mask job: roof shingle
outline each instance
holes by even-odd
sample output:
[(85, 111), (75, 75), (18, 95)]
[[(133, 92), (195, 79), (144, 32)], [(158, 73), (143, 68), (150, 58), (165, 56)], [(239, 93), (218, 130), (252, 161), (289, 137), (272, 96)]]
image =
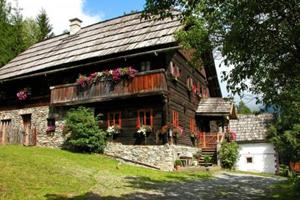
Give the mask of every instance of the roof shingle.
[(44, 70), (67, 63), (85, 60), (86, 59), (105, 56), (111, 54), (123, 52), (136, 49), (175, 42), (174, 33), (182, 27), (179, 19), (175, 19), (155, 20), (151, 19), (145, 20), (141, 18), (141, 13), (134, 13), (136, 14), (127, 15), (117, 18), (105, 21), (82, 28), (78, 33), (74, 35), (64, 34), (41, 42), (34, 45), (27, 50), (16, 57), (6, 65), (0, 69), (0, 80)]

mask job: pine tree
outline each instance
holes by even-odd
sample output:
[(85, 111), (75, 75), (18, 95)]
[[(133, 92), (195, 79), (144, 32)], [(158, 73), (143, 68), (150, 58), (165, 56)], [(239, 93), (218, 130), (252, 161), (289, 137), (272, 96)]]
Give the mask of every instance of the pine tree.
[(49, 22), (49, 19), (45, 10), (43, 9), (42, 9), (36, 19), (37, 23), (39, 27), (39, 30), (40, 32), (38, 37), (38, 41), (41, 41), (48, 38), (53, 37), (52, 27)]
[(9, 48), (10, 44), (9, 46), (10, 40), (9, 42), (9, 37), (12, 31), (11, 32), (11, 27), (10, 23), (9, 18), (11, 14), (11, 8), (7, 5), (6, 0), (0, 0), (0, 43), (0, 67), (1, 67), (8, 62), (11, 58)]

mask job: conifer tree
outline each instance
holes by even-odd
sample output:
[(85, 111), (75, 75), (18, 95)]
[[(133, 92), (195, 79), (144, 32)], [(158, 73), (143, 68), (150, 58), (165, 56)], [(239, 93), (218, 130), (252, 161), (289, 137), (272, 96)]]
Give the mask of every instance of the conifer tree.
[(45, 10), (43, 9), (42, 9), (36, 19), (37, 25), (38, 23), (39, 30), (40, 32), (38, 37), (38, 41), (41, 41), (48, 38), (53, 37), (52, 27), (49, 21), (49, 19)]

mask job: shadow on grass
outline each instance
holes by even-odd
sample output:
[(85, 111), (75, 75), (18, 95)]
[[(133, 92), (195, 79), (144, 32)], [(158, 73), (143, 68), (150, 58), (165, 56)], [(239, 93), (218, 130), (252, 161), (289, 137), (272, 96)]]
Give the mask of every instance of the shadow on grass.
[(241, 176), (225, 173), (218, 177), (210, 179), (190, 180), (183, 180), (179, 182), (166, 182), (154, 180), (148, 177), (126, 177), (127, 186), (124, 186), (134, 188), (136, 192), (121, 195), (120, 197), (116, 196), (101, 196), (98, 194), (91, 192), (86, 193), (78, 196), (68, 197), (56, 194), (50, 194), (46, 195), (47, 200), (79, 200), (83, 199), (92, 200), (110, 200), (117, 199), (115, 200), (136, 199), (153, 199), (157, 200), (164, 199), (188, 199), (211, 200), (221, 199), (240, 200), (240, 199), (247, 200), (261, 199), (264, 200), (269, 198), (267, 197), (272, 197), (270, 186), (278, 181), (274, 179), (254, 176)]

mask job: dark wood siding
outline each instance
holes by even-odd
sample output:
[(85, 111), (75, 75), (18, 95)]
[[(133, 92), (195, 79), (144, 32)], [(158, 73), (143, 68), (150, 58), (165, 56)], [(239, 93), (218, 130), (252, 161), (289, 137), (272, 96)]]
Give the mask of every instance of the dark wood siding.
[(141, 109), (152, 109), (153, 121), (153, 130), (151, 135), (147, 139), (147, 144), (159, 144), (159, 141), (157, 141), (156, 135), (158, 132), (164, 121), (164, 115), (163, 111), (164, 101), (164, 96), (153, 96), (149, 97), (145, 97), (126, 99), (116, 101), (112, 101), (95, 104), (88, 106), (95, 108), (95, 115), (102, 114), (103, 116), (101, 119), (99, 124), (102, 129), (107, 130), (107, 112), (121, 112), (122, 120), (122, 133), (113, 141), (120, 142), (124, 144), (134, 144), (136, 141), (135, 136), (137, 129), (137, 111)]
[(180, 71), (180, 76), (175, 81), (170, 71), (170, 66), (168, 66), (167, 75), (168, 88), (169, 92), (168, 111), (168, 122), (172, 122), (172, 111), (177, 111), (179, 114), (179, 126), (183, 128), (184, 132), (183, 136), (178, 139), (177, 144), (192, 145), (190, 137), (191, 133), (190, 126), (190, 118), (195, 119), (195, 112), (197, 108), (200, 98), (197, 94), (195, 94), (187, 88), (187, 80), (190, 76), (196, 83), (200, 82), (201, 86), (207, 87), (207, 83), (205, 75), (196, 69), (192, 68), (187, 61), (179, 52), (169, 55), (170, 57), (169, 62), (173, 62), (173, 65), (179, 67)]

